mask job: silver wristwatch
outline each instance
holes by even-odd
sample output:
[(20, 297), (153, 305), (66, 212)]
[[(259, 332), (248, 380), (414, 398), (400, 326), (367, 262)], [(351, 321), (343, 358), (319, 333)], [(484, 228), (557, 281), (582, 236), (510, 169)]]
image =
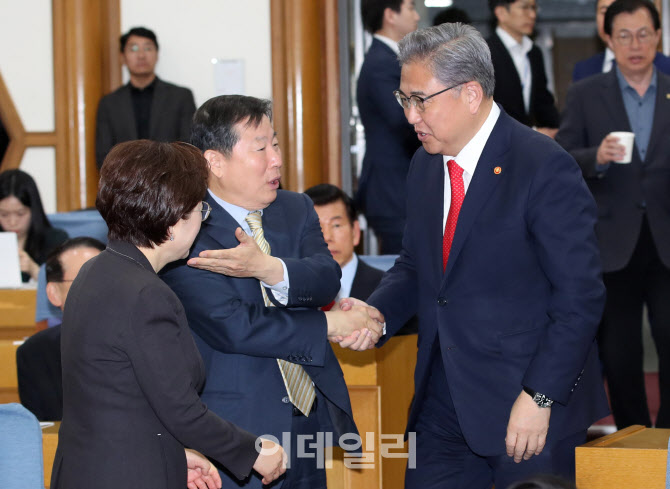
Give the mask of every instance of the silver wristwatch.
[(522, 389), (529, 395), (530, 395), (533, 400), (539, 407), (543, 408), (547, 408), (551, 407), (554, 401), (546, 396), (529, 388), (525, 387)]

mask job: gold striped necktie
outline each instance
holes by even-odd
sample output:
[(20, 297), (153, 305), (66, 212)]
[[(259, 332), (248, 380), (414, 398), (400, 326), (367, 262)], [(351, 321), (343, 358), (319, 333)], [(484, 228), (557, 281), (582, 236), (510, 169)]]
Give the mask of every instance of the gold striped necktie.
[[(307, 417), (310, 413), (315, 397), (315, 389), (310, 377), (301, 365), (289, 362), (282, 359), (277, 359), (280, 371), (291, 403)], [(248, 214), (245, 219), (249, 226), (253, 234), (253, 238), (263, 253), (270, 255), (271, 253), (270, 245), (265, 238), (262, 223), (262, 217), (260, 211), (255, 211)], [(265, 287), (259, 282), (266, 307), (273, 307), (274, 305), (268, 298)]]

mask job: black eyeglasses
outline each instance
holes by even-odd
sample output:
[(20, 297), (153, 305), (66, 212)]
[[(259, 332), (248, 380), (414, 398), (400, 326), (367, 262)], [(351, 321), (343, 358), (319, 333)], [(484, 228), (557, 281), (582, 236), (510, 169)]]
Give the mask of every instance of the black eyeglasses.
[(400, 90), (395, 90), (393, 93), (396, 99), (403, 109), (409, 110), (411, 106), (414, 106), (418, 111), (423, 112), (425, 109), (424, 102), (427, 100), (447, 91), (457, 87), (464, 83), (459, 83), (457, 84), (437, 92), (425, 97), (421, 97), (417, 95), (412, 95), (408, 97)]

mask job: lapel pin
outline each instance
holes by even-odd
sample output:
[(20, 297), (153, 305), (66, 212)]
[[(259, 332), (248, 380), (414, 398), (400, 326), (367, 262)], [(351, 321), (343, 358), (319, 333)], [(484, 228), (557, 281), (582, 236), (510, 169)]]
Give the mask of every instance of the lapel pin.
[(500, 166), (496, 166), (493, 171), (496, 175), (500, 174), (502, 170)]

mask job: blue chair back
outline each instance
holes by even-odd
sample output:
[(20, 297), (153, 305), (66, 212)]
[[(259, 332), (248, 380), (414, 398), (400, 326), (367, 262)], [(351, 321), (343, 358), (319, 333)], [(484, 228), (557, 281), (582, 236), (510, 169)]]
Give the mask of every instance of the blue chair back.
[(44, 489), (44, 481), (42, 447), (42, 435), (40, 425), (36, 417), (19, 403), (10, 403), (8, 404), (0, 404), (0, 487), (4, 489)]

